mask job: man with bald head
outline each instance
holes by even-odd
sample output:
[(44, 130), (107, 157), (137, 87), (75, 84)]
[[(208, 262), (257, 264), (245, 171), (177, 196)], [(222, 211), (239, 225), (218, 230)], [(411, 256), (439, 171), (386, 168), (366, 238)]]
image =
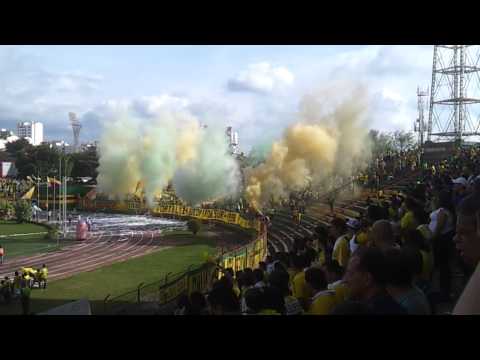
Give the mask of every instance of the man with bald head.
[(381, 251), (385, 251), (396, 247), (393, 228), (390, 222), (386, 220), (377, 220), (373, 225), (369, 233), (368, 237), (370, 246), (375, 247), (381, 250)]

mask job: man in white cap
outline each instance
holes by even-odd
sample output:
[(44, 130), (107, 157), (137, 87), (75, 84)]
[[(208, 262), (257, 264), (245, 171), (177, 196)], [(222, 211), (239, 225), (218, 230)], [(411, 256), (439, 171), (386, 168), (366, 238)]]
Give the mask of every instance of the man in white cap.
[(350, 254), (353, 254), (358, 247), (359, 245), (356, 241), (356, 236), (361, 227), (361, 224), (359, 220), (352, 218), (347, 221), (348, 234), (351, 238), (349, 242), (350, 252)]
[(453, 203), (456, 209), (457, 206), (461, 201), (467, 194), (466, 192), (468, 183), (466, 179), (464, 177), (460, 177), (453, 180)]

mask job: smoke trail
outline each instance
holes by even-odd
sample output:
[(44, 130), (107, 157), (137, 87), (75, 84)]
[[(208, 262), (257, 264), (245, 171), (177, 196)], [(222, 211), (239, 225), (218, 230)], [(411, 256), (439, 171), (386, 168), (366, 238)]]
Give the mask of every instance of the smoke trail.
[(339, 95), (346, 95), (345, 89), (340, 87), (320, 91), (312, 95), (305, 96), (301, 103), (297, 122), (287, 128), (282, 138), (274, 143), (270, 154), (264, 163), (246, 171), (247, 182), (246, 193), (247, 198), (252, 205), (258, 208), (262, 207), (271, 199), (277, 200), (282, 197), (286, 197), (290, 192), (301, 190), (309, 185), (322, 186), (332, 182), (332, 176), (346, 176), (351, 174), (353, 170), (364, 165), (371, 155), (366, 122), (367, 97), (363, 88), (356, 88), (353, 92), (346, 92), (351, 97), (339, 102)]
[(195, 205), (205, 200), (214, 200), (222, 197), (234, 195), (237, 191), (239, 184), (240, 175), (237, 163), (232, 156), (228, 154), (228, 146), (226, 136), (222, 130), (208, 128), (202, 132), (197, 150), (196, 157), (186, 163), (178, 169), (173, 180), (173, 185), (177, 194), (183, 199), (187, 200), (190, 204)]
[(118, 198), (125, 194), (134, 192), (137, 184), (140, 179), (139, 164), (136, 152), (139, 132), (138, 123), (128, 118), (127, 114), (123, 113), (118, 115), (114, 122), (107, 122), (99, 145), (99, 149), (100, 157), (98, 170), (99, 174), (97, 179), (99, 192), (110, 194)]
[(178, 195), (187, 202), (195, 205), (203, 201), (223, 196), (233, 195), (237, 191), (238, 167), (236, 162), (227, 152), (228, 148), (223, 130), (209, 129), (201, 129), (197, 119), (186, 111), (163, 111), (152, 121), (141, 121), (125, 114), (119, 115), (107, 125), (99, 146), (100, 160), (98, 183), (99, 191), (121, 197), (134, 192), (138, 182), (143, 181), (147, 201), (151, 206), (155, 198), (160, 195), (169, 182), (173, 180)]

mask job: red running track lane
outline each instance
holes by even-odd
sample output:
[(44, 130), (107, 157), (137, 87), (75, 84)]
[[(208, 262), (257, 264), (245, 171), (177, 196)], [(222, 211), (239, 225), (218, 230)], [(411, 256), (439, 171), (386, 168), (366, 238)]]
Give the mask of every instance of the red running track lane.
[(108, 265), (140, 256), (145, 255), (158, 250), (168, 248), (162, 242), (158, 232), (152, 231), (145, 232), (132, 232), (125, 240), (125, 235), (120, 236), (109, 233), (103, 233), (80, 244), (70, 245), (58, 251), (26, 257), (14, 258), (11, 262), (7, 260), (6, 264), (0, 265), (0, 277), (8, 276), (13, 277), (14, 273), (22, 267), (27, 267), (40, 268), (45, 263), (49, 269), (49, 280), (56, 280), (69, 277), (77, 273), (93, 270)]

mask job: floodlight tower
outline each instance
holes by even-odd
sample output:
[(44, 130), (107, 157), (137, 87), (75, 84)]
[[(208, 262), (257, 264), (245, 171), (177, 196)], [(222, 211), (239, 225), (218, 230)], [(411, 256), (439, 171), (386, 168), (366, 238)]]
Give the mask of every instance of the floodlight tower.
[(73, 151), (78, 152), (80, 131), (82, 126), (80, 122), (77, 118), (75, 113), (70, 112), (69, 114), (69, 118), (73, 131), (73, 138), (74, 142), (73, 147)]
[(418, 101), (417, 105), (418, 111), (418, 117), (415, 122), (414, 127), (414, 131), (418, 132), (419, 134), (419, 146), (423, 146), (424, 141), (424, 137), (426, 130), (426, 126), (424, 118), (424, 111), (426, 103), (425, 104), (425, 99), (428, 95), (428, 89), (425, 91), (421, 91), (419, 87), (417, 87), (417, 95)]
[(461, 141), (464, 137), (480, 135), (480, 67), (478, 67), (480, 58), (480, 46), (462, 45), (435, 45), (433, 53), (432, 78), (430, 96), (427, 136), (428, 140), (447, 141)]

